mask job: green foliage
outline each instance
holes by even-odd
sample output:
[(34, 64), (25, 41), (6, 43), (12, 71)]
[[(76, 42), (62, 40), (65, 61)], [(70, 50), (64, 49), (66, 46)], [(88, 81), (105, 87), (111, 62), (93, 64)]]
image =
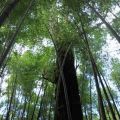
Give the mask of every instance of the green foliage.
[(112, 78), (117, 85), (120, 85), (120, 70), (119, 69), (120, 65), (120, 61), (118, 59), (114, 59), (112, 62), (112, 73), (111, 74)]
[[(58, 72), (56, 61), (57, 57), (56, 52), (56, 48), (63, 47), (67, 49), (70, 44), (74, 53), (77, 68), (77, 72), (78, 84), (80, 92), (82, 104), (82, 108), (87, 108), (88, 117), (90, 113), (90, 106), (91, 104), (90, 97), (92, 97), (93, 117), (94, 120), (98, 120), (98, 113), (96, 112), (98, 108), (97, 100), (97, 93), (94, 89), (93, 70), (92, 70), (89, 52), (85, 43), (85, 37), (81, 27), (84, 27), (85, 33), (88, 40), (89, 46), (99, 70), (102, 71), (103, 63), (100, 57), (102, 48), (105, 45), (108, 31), (102, 27), (102, 23), (98, 21), (100, 19), (90, 9), (86, 1), (74, 0), (63, 0), (59, 1), (51, 0), (36, 0), (29, 11), (16, 39), (16, 43), (12, 51), (7, 63), (4, 73), (7, 74), (5, 78), (7, 86), (5, 92), (1, 91), (6, 96), (7, 100), (3, 102), (0, 102), (0, 108), (6, 107), (6, 104), (9, 105), (10, 99), (14, 87), (15, 89), (12, 102), (11, 115), (13, 111), (15, 117), (17, 116), (20, 118), (19, 112), (23, 110), (25, 101), (26, 98), (26, 108), (25, 112), (29, 114), (28, 118), (30, 119), (34, 109), (36, 99), (39, 97), (36, 108), (35, 112), (34, 119), (37, 119), (38, 112), (41, 104), (41, 109), (42, 119), (47, 119), (50, 113), (52, 120), (54, 117), (53, 113), (55, 104), (55, 85), (53, 85), (55, 81), (55, 77)], [(11, 36), (11, 33), (15, 32), (17, 24), (22, 16), (24, 14), (30, 0), (26, 0), (24, 1), (20, 1), (19, 3), (12, 12), (4, 25), (0, 29), (0, 54), (2, 54), (4, 49), (6, 49), (6, 46), (9, 42), (9, 36)], [(111, 0), (102, 1), (98, 1), (88, 2), (95, 7), (100, 14), (105, 18), (111, 9), (116, 6), (115, 1)], [(116, 84), (120, 85), (120, 78), (119, 73), (120, 63), (118, 60), (114, 60), (112, 64), (112, 78)], [(118, 12), (116, 15), (117, 17), (112, 20), (112, 25), (117, 31), (119, 34), (119, 25), (120, 27), (119, 18), (120, 16)], [(0, 0), (0, 11), (5, 5), (8, 0)], [(43, 81), (44, 84), (41, 88), (41, 92), (38, 97), (38, 91)], [(92, 86), (90, 86), (90, 81), (92, 81)], [(83, 26), (80, 24), (82, 20)], [(90, 89), (92, 95), (90, 96)], [(51, 111), (49, 110), (51, 106)], [(27, 111), (29, 108), (29, 112)]]

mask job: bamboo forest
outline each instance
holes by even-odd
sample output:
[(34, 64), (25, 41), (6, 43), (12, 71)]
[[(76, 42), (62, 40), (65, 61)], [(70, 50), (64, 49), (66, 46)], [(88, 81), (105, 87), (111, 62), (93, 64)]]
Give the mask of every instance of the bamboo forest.
[(120, 0), (0, 0), (0, 120), (120, 120)]

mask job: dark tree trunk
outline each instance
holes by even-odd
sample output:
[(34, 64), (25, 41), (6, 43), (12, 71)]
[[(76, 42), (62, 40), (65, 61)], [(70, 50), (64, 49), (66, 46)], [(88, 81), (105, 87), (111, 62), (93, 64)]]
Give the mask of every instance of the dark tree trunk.
[[(60, 86), (56, 95), (57, 96), (56, 100), (57, 99), (56, 107), (55, 120), (69, 120), (67, 110), (68, 105), (67, 107), (66, 103), (65, 92), (64, 90), (63, 83), (61, 79), (62, 79), (60, 72), (60, 70), (63, 70), (61, 71), (64, 77), (64, 79), (66, 86), (68, 99), (67, 103), (68, 101), (69, 103), (71, 118), (73, 120), (83, 120), (82, 110), (81, 106), (79, 93), (77, 80), (75, 67), (74, 66), (74, 57), (71, 49), (68, 51), (66, 56), (65, 56), (67, 49), (66, 51), (66, 46), (62, 46), (57, 52), (57, 57), (58, 61), (57, 61), (60, 67), (62, 66), (62, 63), (64, 68), (60, 69), (58, 66), (58, 69), (60, 76), (59, 75), (57, 76), (57, 82), (59, 82)], [(61, 82), (58, 81), (59, 80), (61, 80)], [(63, 61), (65, 63), (63, 64)], [(57, 86), (58, 88), (58, 85)]]
[(27, 100), (26, 96), (24, 102), (23, 111), (21, 117), (22, 120), (24, 119), (25, 115), (25, 113), (27, 105)]
[(40, 94), (42, 90), (43, 85), (43, 81), (42, 84), (39, 89), (39, 92), (37, 96), (36, 100), (34, 104), (33, 113), (32, 112), (31, 120), (34, 120), (34, 116), (37, 105), (37, 104), (39, 100)]
[(51, 120), (51, 116), (52, 104), (52, 99), (51, 97), (50, 104), (49, 112), (48, 116), (48, 120)]
[(47, 95), (46, 94), (47, 85), (45, 85), (44, 89), (44, 93), (42, 97), (41, 95), (41, 99), (39, 109), (37, 117), (37, 120), (40, 120), (42, 115), (41, 116), (43, 102), (43, 98)]
[(94, 11), (92, 12), (96, 12), (95, 13), (101, 20), (106, 26), (110, 31), (115, 38), (116, 38), (119, 43), (120, 43), (120, 37), (117, 33), (107, 21), (106, 23), (106, 21), (96, 10), (96, 9), (89, 4), (87, 5)]
[(32, 93), (31, 91), (30, 96), (28, 102), (27, 113), (26, 120), (29, 120), (29, 114), (31, 102), (32, 97)]
[(8, 109), (5, 120), (9, 120), (9, 117), (11, 110), (13, 100), (16, 88), (17, 83), (16, 85), (17, 76), (15, 76), (15, 79), (13, 85), (13, 89), (11, 95), (9, 104)]
[[(120, 114), (116, 104), (113, 96), (111, 92), (110, 88), (103, 75), (101, 74), (104, 81), (109, 94), (113, 103), (113, 105), (116, 111), (119, 118), (120, 120)], [(100, 74), (100, 73), (99, 72), (99, 74)]]
[(88, 120), (89, 120), (88, 117), (86, 105), (84, 107), (85, 119)]
[(11, 1), (4, 9), (1, 15), (0, 16), (0, 28), (1, 26), (5, 21), (10, 14), (11, 12), (15, 7), (20, 0), (11, 0)]
[[(102, 119), (103, 120), (107, 120), (104, 107), (102, 94), (101, 93), (100, 87), (98, 79), (98, 76), (96, 68), (96, 64), (93, 57), (91, 50), (89, 46), (88, 40), (86, 32), (84, 28), (84, 25), (82, 21), (81, 22), (81, 18), (80, 20), (83, 33), (84, 40), (86, 52), (88, 52), (90, 61), (92, 66), (94, 78), (95, 80), (96, 89), (98, 94), (98, 100), (99, 110), (100, 120)], [(79, 28), (78, 29), (79, 31)]]
[[(21, 27), (28, 12), (32, 6), (34, 1), (35, 0), (31, 0), (28, 5), (28, 7), (27, 7), (25, 12), (24, 12), (22, 17), (21, 18), (19, 22), (18, 20), (18, 25), (15, 32), (10, 36), (12, 37), (8, 37), (6, 41), (10, 41), (9, 42), (6, 49), (5, 49), (3, 53), (0, 57), (0, 69), (3, 65), (3, 63), (4, 63), (6, 58), (13, 46), (16, 40), (15, 39)], [(1, 17), (0, 15), (0, 22), (2, 18)], [(19, 0), (15, 0), (13, 1), (17, 1)]]
[(119, 7), (120, 7), (120, 3), (119, 2), (115, 0), (116, 5)]
[(92, 60), (91, 61), (91, 62), (93, 70), (95, 81), (97, 91), (98, 95), (98, 101), (99, 109), (101, 120), (107, 120), (104, 107), (103, 100), (100, 88), (97, 75), (95, 68), (95, 67)]
[(110, 120), (111, 120), (111, 118), (109, 110), (107, 109), (109, 109), (106, 105), (106, 113), (109, 119)]
[(90, 79), (90, 120), (92, 120), (92, 79)]

